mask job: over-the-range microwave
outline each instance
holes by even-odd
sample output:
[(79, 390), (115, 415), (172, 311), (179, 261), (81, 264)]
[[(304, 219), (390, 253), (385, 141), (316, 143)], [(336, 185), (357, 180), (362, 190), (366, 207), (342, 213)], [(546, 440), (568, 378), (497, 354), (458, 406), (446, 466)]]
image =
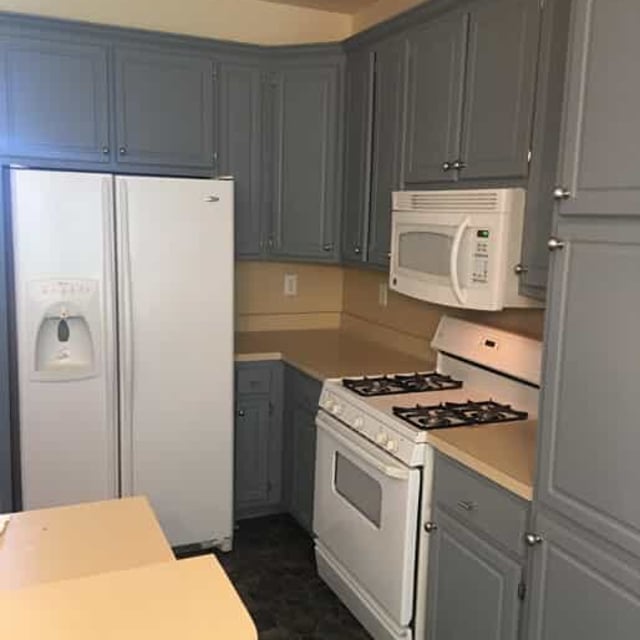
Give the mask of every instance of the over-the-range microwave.
[(515, 268), (520, 261), (525, 200), (525, 190), (517, 188), (499, 189), (393, 192), (393, 199), (390, 280), (390, 288), (405, 295), (440, 305), (482, 310), (498, 310), (508, 307), (529, 307), (542, 306), (539, 302), (520, 295), (518, 291), (519, 279)]

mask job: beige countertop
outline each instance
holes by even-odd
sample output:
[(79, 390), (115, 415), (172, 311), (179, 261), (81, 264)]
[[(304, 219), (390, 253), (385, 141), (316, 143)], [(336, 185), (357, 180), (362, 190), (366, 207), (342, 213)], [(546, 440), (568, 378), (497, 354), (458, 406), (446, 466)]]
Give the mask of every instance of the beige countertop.
[(4, 533), (0, 537), (0, 590), (24, 587), (46, 582), (70, 579), (108, 571), (133, 568), (148, 564), (174, 561), (174, 556), (146, 498), (136, 497), (117, 500), (30, 511), (13, 514)]
[(363, 340), (353, 334), (338, 330), (308, 330), (302, 331), (256, 332), (237, 333), (235, 339), (236, 362), (281, 359), (319, 380), (336, 377), (419, 371), (425, 371), (433, 368), (433, 362), (425, 358), (415, 357), (370, 341)]
[(437, 450), (493, 481), (497, 484), (528, 501), (532, 501), (535, 469), (537, 421), (526, 421), (506, 424), (476, 427), (464, 427), (432, 431), (428, 435), (428, 442)]
[(257, 640), (256, 629), (240, 598), (216, 559), (210, 555), (193, 559), (155, 564), (123, 571), (116, 571), (75, 579), (0, 592), (0, 637), (15, 640), (112, 640), (116, 638), (152, 638), (156, 640), (174, 640), (181, 638), (192, 640)]

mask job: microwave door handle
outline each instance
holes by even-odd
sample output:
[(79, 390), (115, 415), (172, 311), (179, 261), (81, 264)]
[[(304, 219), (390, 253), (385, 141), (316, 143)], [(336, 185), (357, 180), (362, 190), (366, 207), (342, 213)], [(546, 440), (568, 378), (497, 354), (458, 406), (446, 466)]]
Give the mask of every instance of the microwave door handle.
[(460, 304), (464, 305), (466, 302), (466, 297), (462, 290), (460, 283), (458, 269), (458, 260), (461, 246), (464, 234), (470, 223), (470, 219), (467, 217), (462, 222), (456, 231), (453, 242), (450, 259), (450, 270), (452, 287), (456, 298)]

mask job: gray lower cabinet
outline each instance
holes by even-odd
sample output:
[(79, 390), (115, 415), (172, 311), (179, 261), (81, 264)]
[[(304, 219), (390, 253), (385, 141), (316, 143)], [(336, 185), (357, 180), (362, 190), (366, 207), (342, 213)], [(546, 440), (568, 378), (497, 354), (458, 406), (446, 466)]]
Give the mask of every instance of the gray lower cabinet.
[(313, 533), (313, 501), (314, 497), (316, 433), (315, 418), (322, 384), (291, 367), (287, 367), (285, 374), (285, 499), (290, 512), (307, 531)]
[(258, 65), (226, 63), (221, 63), (218, 70), (217, 113), (217, 127), (218, 153), (217, 174), (234, 176), (235, 190), (235, 250), (238, 258), (256, 258), (264, 255), (265, 213), (261, 197), (262, 169), (262, 93), (263, 73)]
[(117, 47), (115, 53), (115, 121), (117, 162), (121, 164), (164, 165), (176, 167), (213, 169), (214, 155), (213, 64), (210, 59), (180, 50), (176, 51), (126, 47)]
[(372, 169), (371, 174), (371, 196), (368, 231), (368, 263), (387, 268), (389, 263), (391, 224), (392, 192), (400, 188), (401, 176), (402, 123), (405, 85), (405, 43), (403, 37), (385, 41), (375, 47), (375, 71)]
[(109, 100), (107, 67), (108, 51), (106, 46), (88, 44), (67, 34), (57, 38), (0, 35), (0, 94), (4, 97), (0, 106), (0, 153), (14, 157), (29, 157), (58, 160), (70, 160), (101, 163), (110, 161)]
[(440, 454), (436, 454), (431, 518), (425, 525), (429, 544), (427, 602), (417, 604), (426, 607), (426, 637), (430, 640), (454, 640), (470, 638), (477, 640), (517, 640), (521, 623), (520, 618), (524, 584), (523, 580), (525, 560), (524, 536), (529, 515), (529, 504), (467, 468)]
[(341, 67), (337, 64), (302, 64), (296, 67), (284, 68), (271, 74), (268, 111), (270, 117), (268, 138), (271, 186), (270, 204), (272, 209), (271, 232), (268, 242), (270, 254), (278, 257), (309, 258), (321, 261), (335, 261), (339, 254), (339, 191), (341, 96)]
[(536, 531), (542, 540), (532, 554), (532, 569), (530, 579), (530, 604), (527, 640), (556, 640), (560, 639), (601, 640), (605, 638), (612, 640), (637, 640), (640, 628), (640, 578), (639, 563), (629, 558), (623, 559), (605, 551), (601, 546), (585, 539), (580, 530), (567, 523), (560, 523), (557, 517), (539, 513), (536, 520)]
[(236, 365), (236, 404), (234, 462), (234, 500), (235, 518), (240, 519), (264, 515), (282, 510), (282, 468), (283, 464), (282, 395), (282, 366), (280, 362), (259, 362), (255, 363), (240, 363)]
[(606, 0), (583, 0), (572, 3), (571, 42), (567, 72), (567, 83), (564, 104), (561, 169), (558, 181), (560, 215), (593, 216), (632, 216), (640, 214), (640, 92), (635, 76), (640, 45), (637, 27), (640, 22), (640, 4), (635, 0), (619, 0), (613, 3)]

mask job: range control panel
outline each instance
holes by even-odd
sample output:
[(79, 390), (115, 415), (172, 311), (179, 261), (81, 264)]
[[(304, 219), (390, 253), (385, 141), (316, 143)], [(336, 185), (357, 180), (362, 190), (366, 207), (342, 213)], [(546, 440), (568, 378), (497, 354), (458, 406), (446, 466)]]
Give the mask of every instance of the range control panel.
[(489, 276), (490, 235), (489, 230), (485, 229), (478, 229), (471, 243), (473, 257), (472, 261), (471, 282), (478, 284), (488, 284)]

